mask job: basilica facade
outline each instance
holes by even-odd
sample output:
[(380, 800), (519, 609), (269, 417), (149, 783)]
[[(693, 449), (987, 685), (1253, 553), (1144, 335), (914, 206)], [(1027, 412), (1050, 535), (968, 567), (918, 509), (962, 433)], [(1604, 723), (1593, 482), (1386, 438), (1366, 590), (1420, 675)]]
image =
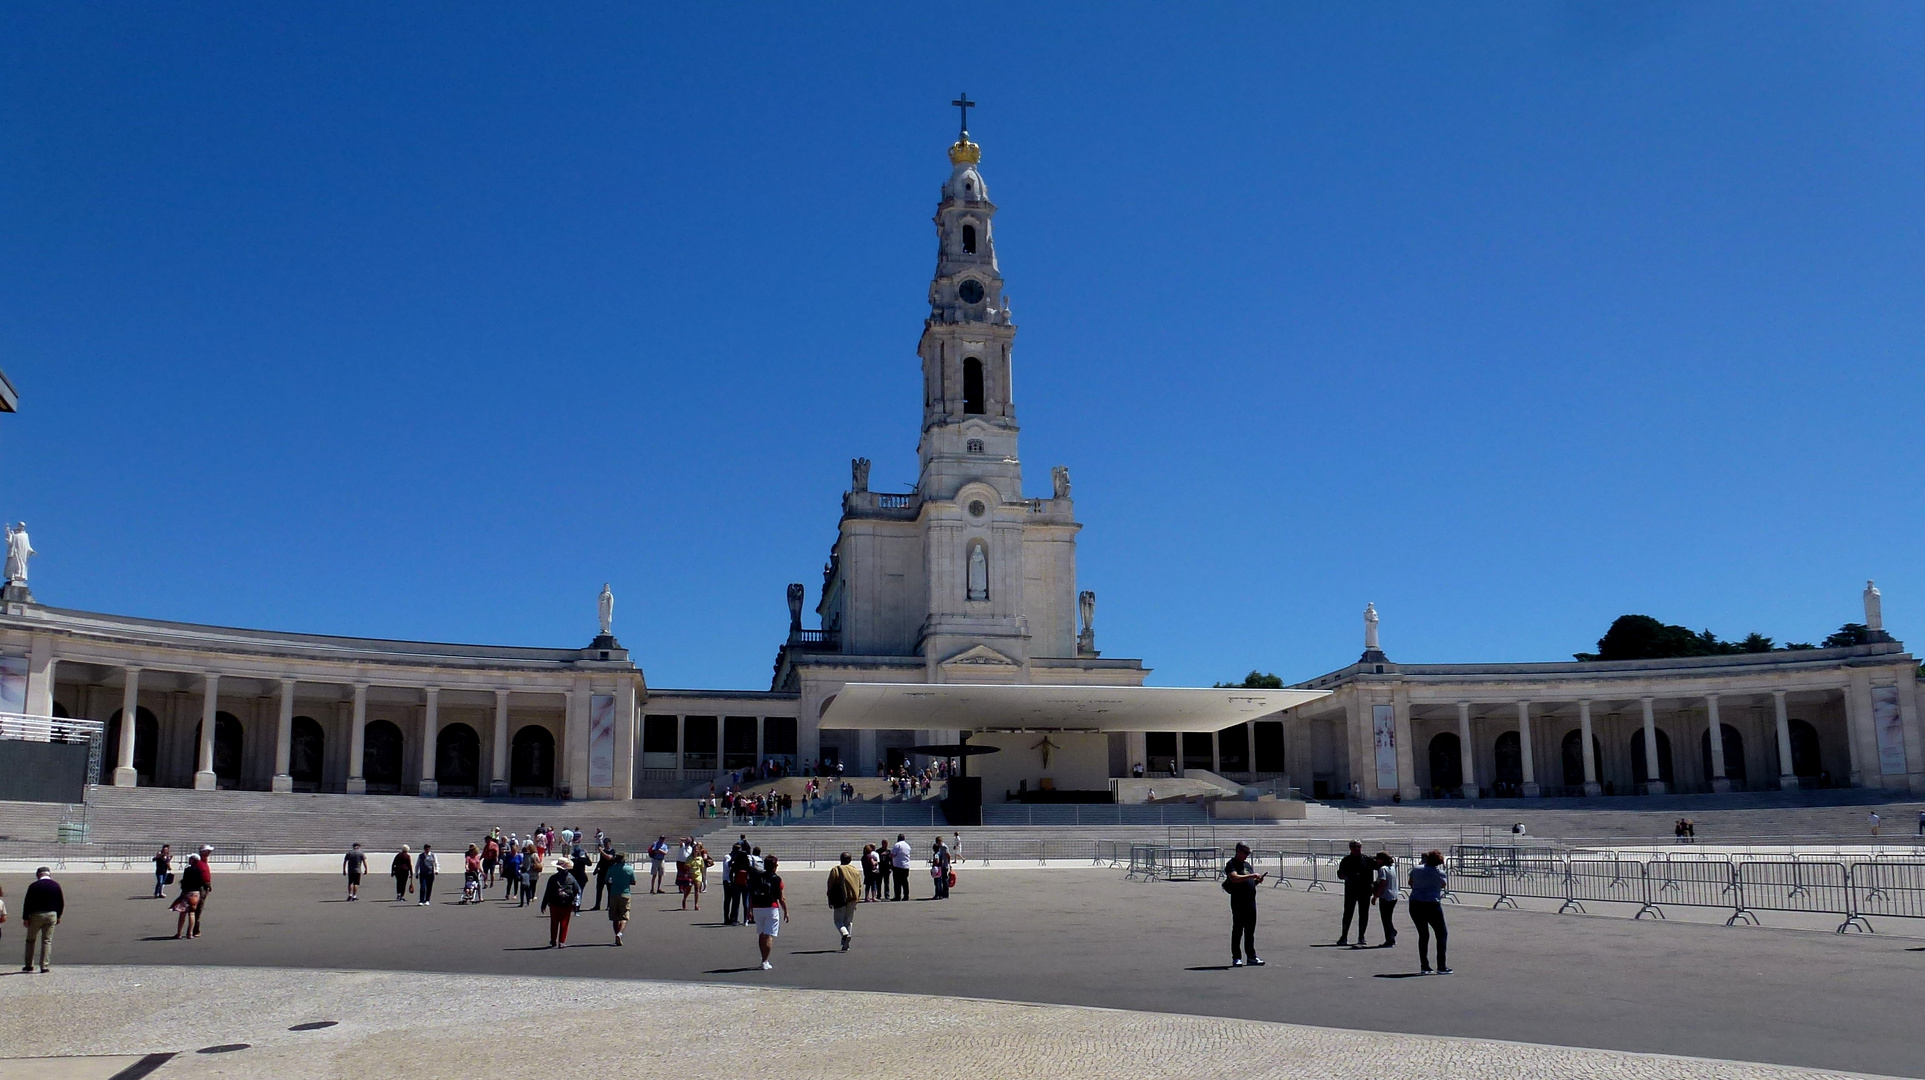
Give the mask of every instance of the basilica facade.
[[(868, 459), (856, 458), (808, 628), (806, 586), (789, 585), (789, 625), (767, 690), (656, 689), (607, 625), (583, 647), (531, 648), (350, 638), (218, 627), (69, 610), (39, 602), (27, 587), (25, 531), (0, 602), (0, 716), (79, 717), (105, 724), (102, 784), (419, 795), (506, 795), (607, 799), (688, 794), (732, 773), (774, 763), (791, 772), (833, 763), (858, 776), (916, 757), (913, 746), (954, 740), (955, 731), (825, 728), (822, 718), (850, 684), (996, 684), (1045, 688), (1142, 687), (1148, 668), (1097, 650), (1094, 592), (1078, 588), (1075, 513), (1068, 468), (1052, 466), (1046, 491), (1026, 491), (1013, 380), (1016, 328), (1006, 296), (980, 148), (964, 133), (953, 146), (934, 218), (938, 251), (918, 350), (922, 379), (918, 482), (910, 492), (871, 491)], [(1107, 734), (1109, 777), (1205, 776), (1222, 785), (1276, 778), (1316, 795), (1411, 799), (1499, 795), (1628, 795), (1850, 784), (1925, 792), (1915, 659), (1884, 631), (1868, 588), (1869, 640), (1848, 648), (1652, 661), (1422, 666), (1392, 661), (1378, 645), (1373, 611), (1359, 662), (1300, 684), (1302, 705), (1216, 731), (1129, 730)]]

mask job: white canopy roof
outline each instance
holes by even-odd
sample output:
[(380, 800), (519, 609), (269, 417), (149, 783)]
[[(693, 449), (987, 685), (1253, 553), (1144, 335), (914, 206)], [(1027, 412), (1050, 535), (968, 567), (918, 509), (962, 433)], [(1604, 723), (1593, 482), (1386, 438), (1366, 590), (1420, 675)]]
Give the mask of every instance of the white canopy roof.
[(821, 718), (820, 728), (848, 730), (1067, 731), (1118, 732), (1149, 731), (1215, 731), (1329, 695), (1330, 691), (1092, 686), (851, 683), (838, 692)]

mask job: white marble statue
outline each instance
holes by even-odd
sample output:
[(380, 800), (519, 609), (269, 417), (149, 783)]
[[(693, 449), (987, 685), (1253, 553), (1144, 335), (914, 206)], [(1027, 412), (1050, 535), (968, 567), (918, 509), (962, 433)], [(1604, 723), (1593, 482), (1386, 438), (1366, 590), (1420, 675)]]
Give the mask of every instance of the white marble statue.
[(1079, 609), (1084, 633), (1093, 633), (1093, 620), (1096, 596), (1093, 590), (1084, 590), (1079, 593), (1078, 599)]
[(598, 598), (598, 608), (600, 635), (605, 637), (611, 635), (611, 629), (614, 600), (609, 583), (604, 583)]
[[(1863, 595), (1865, 626), (1872, 631), (1882, 631), (1882, 596), (1872, 580), (1868, 580)], [(11, 561), (8, 568), (11, 575)]]
[(8, 584), (25, 584), (28, 577), (28, 560), (36, 552), (31, 548), (25, 522), (20, 522), (16, 525), (6, 527), (7, 552), (5, 566), (5, 579)]
[(1059, 465), (1052, 467), (1051, 472), (1053, 487), (1053, 497), (1059, 499), (1069, 498), (1071, 490), (1069, 472), (1068, 467)]
[(1366, 610), (1364, 614), (1365, 632), (1365, 650), (1380, 650), (1378, 628), (1379, 616), (1374, 607), (1374, 603), (1367, 603)]

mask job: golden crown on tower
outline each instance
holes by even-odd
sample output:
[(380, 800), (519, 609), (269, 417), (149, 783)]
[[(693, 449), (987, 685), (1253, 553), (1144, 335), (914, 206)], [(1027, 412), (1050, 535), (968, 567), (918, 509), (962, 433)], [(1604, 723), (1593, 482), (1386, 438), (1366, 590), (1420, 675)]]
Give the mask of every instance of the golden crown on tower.
[(965, 134), (954, 144), (948, 149), (948, 155), (952, 165), (975, 164), (980, 163), (981, 153), (980, 146), (969, 140)]

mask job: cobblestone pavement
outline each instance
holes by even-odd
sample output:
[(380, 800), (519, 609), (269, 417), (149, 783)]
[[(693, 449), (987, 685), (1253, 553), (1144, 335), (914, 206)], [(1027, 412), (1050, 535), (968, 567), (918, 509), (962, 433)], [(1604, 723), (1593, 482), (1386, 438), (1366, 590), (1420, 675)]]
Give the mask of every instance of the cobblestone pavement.
[[(0, 978), (0, 1044), (13, 1059), (0, 1059), (0, 1076), (110, 1076), (142, 1055), (174, 1053), (152, 1077), (313, 1078), (399, 1076), (422, 1079), (565, 1072), (569, 1075), (780, 1075), (786, 1080), (843, 1079), (885, 1060), (887, 1075), (926, 1078), (1247, 1078), (1315, 1076), (1343, 1080), (1415, 1075), (1470, 1080), (1548, 1077), (1606, 1080), (1763, 1080), (1860, 1075), (1771, 1065), (1461, 1038), (1371, 1032), (1209, 1017), (913, 995), (560, 978), (298, 970), (104, 966), (64, 968), (49, 976)], [(123, 1055), (114, 1059), (30, 1062), (21, 1057)], [(293, 1028), (328, 1021), (333, 1025), (301, 1032)]]

